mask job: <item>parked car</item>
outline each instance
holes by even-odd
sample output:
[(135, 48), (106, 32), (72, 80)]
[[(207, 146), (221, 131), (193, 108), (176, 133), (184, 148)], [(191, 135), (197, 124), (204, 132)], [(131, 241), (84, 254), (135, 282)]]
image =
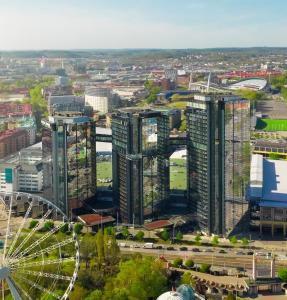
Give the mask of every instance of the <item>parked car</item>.
[(193, 248), (192, 251), (195, 252), (201, 252), (199, 248)]
[(185, 247), (180, 247), (180, 251), (188, 251), (188, 248), (184, 246)]
[(253, 255), (255, 253), (253, 251), (249, 251), (248, 250), (247, 255)]
[(223, 254), (228, 253), (224, 250), (223, 249), (219, 250), (219, 253)]
[(156, 249), (163, 249), (163, 246), (159, 245), (154, 248)]
[(213, 250), (209, 248), (205, 248), (204, 250), (203, 248), (203, 252), (215, 252)]
[(174, 247), (168, 246), (170, 247), (165, 248), (170, 251), (174, 251), (176, 249)]

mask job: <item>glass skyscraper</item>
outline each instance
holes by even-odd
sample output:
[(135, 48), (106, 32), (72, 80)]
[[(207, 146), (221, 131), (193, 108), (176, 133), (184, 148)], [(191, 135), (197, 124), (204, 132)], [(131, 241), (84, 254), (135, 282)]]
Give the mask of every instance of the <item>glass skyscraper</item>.
[(188, 168), (187, 172), (188, 182), (188, 198), (191, 211), (196, 215), (201, 229), (209, 233), (225, 234), (237, 229), (247, 216), (248, 204), (245, 198), (245, 190), (248, 183), (250, 156), (250, 105), (248, 100), (244, 100), (237, 96), (217, 94), (207, 94), (205, 95), (195, 95), (194, 99), (190, 102), (186, 112), (187, 116), (187, 136)]
[(168, 195), (168, 179), (165, 178), (168, 170), (168, 156), (166, 156), (167, 145), (169, 133), (169, 119), (168, 115), (156, 111), (131, 108), (129, 109), (123, 109), (113, 114), (112, 119), (113, 145), (113, 186), (115, 199), (119, 209), (122, 222), (127, 223), (143, 224), (145, 218), (156, 218), (164, 205)]
[(69, 216), (71, 216), (72, 209), (77, 208), (82, 206), (84, 200), (94, 195), (96, 191), (96, 172), (95, 123), (89, 117), (77, 115), (72, 116), (54, 116), (49, 118), (51, 129), (51, 143), (52, 149), (51, 153), (52, 171), (52, 186), (53, 194), (52, 201)]

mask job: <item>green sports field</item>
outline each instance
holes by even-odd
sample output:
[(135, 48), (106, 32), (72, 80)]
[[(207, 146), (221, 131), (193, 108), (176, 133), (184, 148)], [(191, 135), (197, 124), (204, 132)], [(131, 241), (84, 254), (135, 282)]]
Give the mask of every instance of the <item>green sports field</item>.
[(109, 186), (112, 184), (109, 182), (101, 182), (101, 180), (104, 180), (108, 178), (112, 178), (112, 165), (111, 161), (104, 161), (102, 162), (97, 162), (97, 186)]
[(186, 182), (186, 160), (184, 159), (170, 159), (170, 189), (182, 190), (186, 190), (187, 183)]
[(287, 131), (287, 119), (258, 119), (256, 126), (257, 131), (258, 130), (269, 131)]

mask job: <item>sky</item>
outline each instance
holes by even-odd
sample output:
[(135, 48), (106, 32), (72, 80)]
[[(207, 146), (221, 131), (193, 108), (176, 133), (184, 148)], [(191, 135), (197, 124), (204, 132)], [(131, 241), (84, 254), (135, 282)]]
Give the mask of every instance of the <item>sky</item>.
[(287, 0), (0, 0), (0, 50), (25, 50), (58, 49), (131, 48), (204, 48), (227, 47), (278, 46), (287, 46), (287, 17)]

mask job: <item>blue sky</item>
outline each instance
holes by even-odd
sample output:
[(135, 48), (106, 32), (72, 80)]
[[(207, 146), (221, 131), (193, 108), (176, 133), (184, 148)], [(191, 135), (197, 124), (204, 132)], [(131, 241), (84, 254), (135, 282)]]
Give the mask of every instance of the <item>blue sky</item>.
[(287, 32), (287, 0), (281, 0), (8, 0), (0, 0), (0, 50), (25, 49), (62, 49), (121, 48), (192, 48), (270, 46), (287, 46), (286, 36)]

